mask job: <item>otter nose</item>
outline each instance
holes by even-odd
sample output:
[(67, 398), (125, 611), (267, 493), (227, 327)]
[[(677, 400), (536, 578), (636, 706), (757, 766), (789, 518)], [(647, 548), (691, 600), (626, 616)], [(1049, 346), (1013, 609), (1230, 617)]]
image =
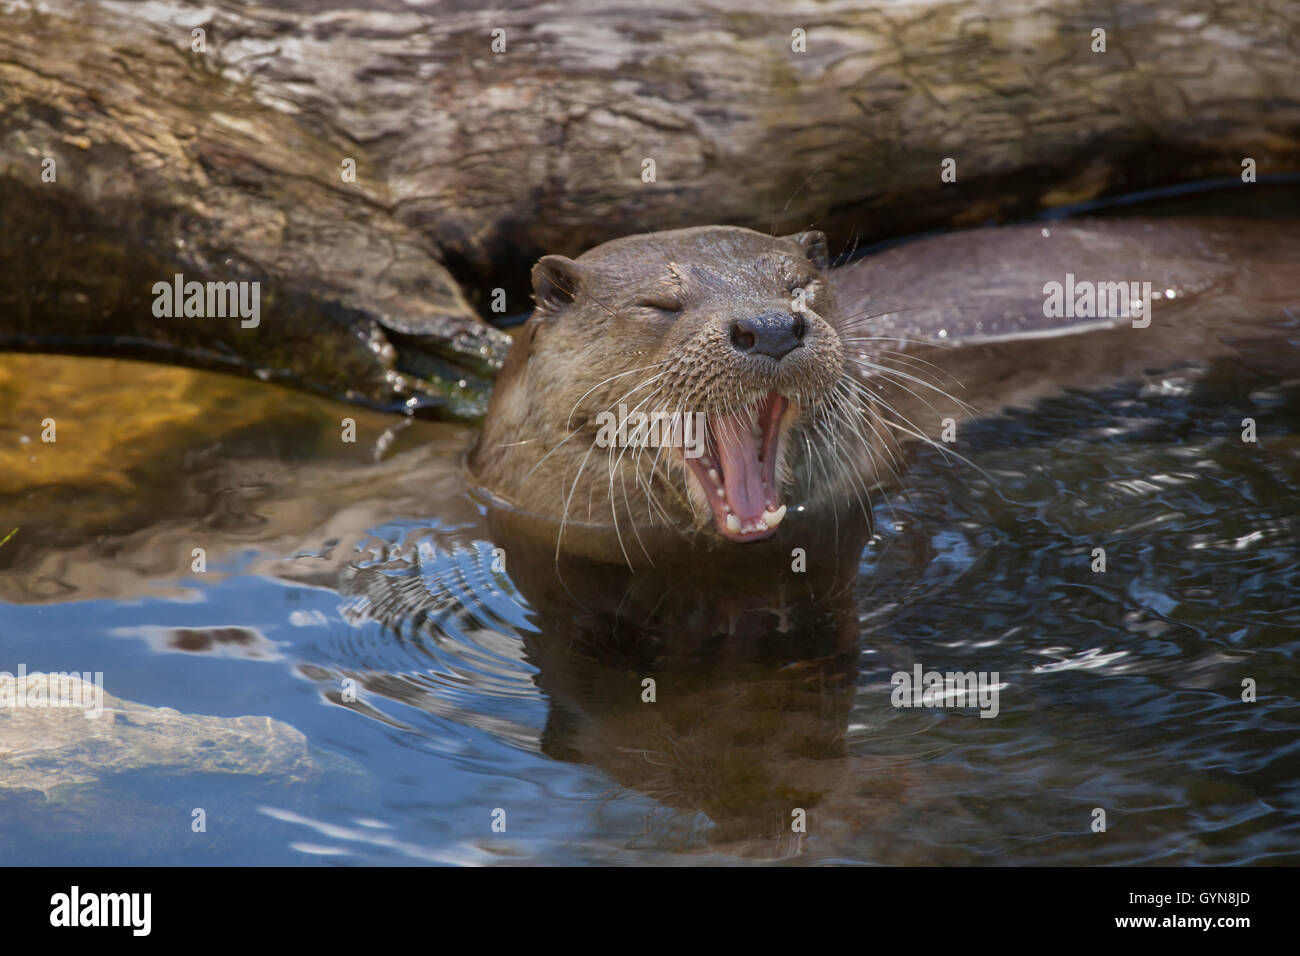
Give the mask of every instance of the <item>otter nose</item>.
[(748, 354), (763, 354), (778, 360), (799, 346), (805, 333), (805, 321), (801, 315), (778, 312), (771, 312), (762, 315), (733, 321), (731, 329), (731, 340), (735, 348)]

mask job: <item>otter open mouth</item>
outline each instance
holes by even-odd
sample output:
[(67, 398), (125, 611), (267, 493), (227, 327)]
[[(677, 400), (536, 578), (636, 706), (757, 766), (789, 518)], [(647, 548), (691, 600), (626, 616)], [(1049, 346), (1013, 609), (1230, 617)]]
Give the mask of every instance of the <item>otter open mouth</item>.
[(787, 510), (781, 502), (776, 484), (776, 472), (782, 421), (790, 401), (774, 391), (763, 400), (736, 413), (707, 416), (706, 450), (701, 457), (684, 459), (708, 497), (717, 530), (723, 537), (736, 542), (749, 542), (764, 539), (775, 533)]

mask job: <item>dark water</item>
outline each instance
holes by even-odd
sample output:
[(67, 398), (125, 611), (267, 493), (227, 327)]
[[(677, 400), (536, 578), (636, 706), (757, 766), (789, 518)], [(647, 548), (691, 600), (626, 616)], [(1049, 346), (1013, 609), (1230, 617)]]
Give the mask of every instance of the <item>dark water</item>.
[[(874, 503), (875, 535), (856, 544), (848, 524), (808, 549), (817, 587), (749, 568), (714, 569), (698, 553), (640, 580), (575, 565), (563, 589), (549, 582), (552, 560), (511, 541), (459, 484), (459, 460), (471, 430), (385, 418), (246, 380), (125, 363), (63, 358), (0, 357), (5, 476), (0, 488), (0, 553), (0, 670), (103, 671), (106, 692), (136, 705), (220, 718), (270, 716), (303, 750), (292, 767), (264, 758), (271, 725), (167, 751), (172, 716), (117, 749), (82, 728), (14, 785), (15, 752), (36, 745), (0, 711), (0, 858), (9, 863), (487, 864), (492, 863), (1300, 863), (1300, 384), (1247, 350), (1223, 360), (1097, 391), (1066, 395), (965, 428), (960, 462), (918, 450), (905, 486)], [(999, 715), (985, 720), (976, 708), (894, 708), (890, 676), (920, 663), (925, 670), (997, 672)], [(57, 444), (41, 445), (39, 422), (48, 413), (60, 421)], [(105, 734), (124, 736), (148, 718), (121, 715)], [(356, 418), (358, 442), (339, 442), (341, 418)], [(1241, 441), (1244, 417), (1257, 420), (1258, 442)], [(192, 571), (192, 548), (206, 549), (207, 571)], [(1106, 572), (1093, 572), (1093, 548), (1105, 548)], [(645, 677), (656, 680), (657, 701), (642, 701)], [(206, 832), (191, 829), (194, 808), (206, 811)], [(790, 830), (796, 810), (806, 811), (806, 833)], [(198, 756), (229, 746), (216, 766)], [(49, 747), (54, 733), (26, 728)]]

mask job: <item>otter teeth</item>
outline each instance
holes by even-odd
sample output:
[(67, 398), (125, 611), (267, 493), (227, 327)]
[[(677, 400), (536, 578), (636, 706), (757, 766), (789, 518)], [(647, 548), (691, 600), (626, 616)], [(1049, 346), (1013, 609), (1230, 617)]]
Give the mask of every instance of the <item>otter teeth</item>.
[[(738, 541), (765, 538), (776, 530), (787, 515), (787, 508), (775, 502), (776, 468), (782, 417), (790, 403), (774, 391), (764, 400), (746, 408), (728, 412), (717, 420), (708, 422), (706, 431), (707, 445), (702, 454), (684, 459), (688, 472), (695, 480), (713, 514), (716, 527), (725, 535)], [(738, 501), (730, 500), (735, 493)]]
[(719, 482), (713, 490), (725, 515), (724, 525), (731, 534), (751, 534), (766, 530), (770, 531), (779, 526), (787, 514), (787, 505), (774, 507), (769, 503), (757, 520), (742, 522), (738, 515), (733, 512), (731, 505), (727, 498), (725, 487), (722, 483), (716, 469), (710, 468), (707, 472), (712, 481)]
[(776, 528), (783, 520), (787, 512), (787, 507), (783, 505), (775, 509), (768, 508), (764, 510), (758, 521), (743, 523), (735, 513), (728, 510), (725, 521), (725, 526), (728, 531), (734, 534), (757, 532), (764, 529), (769, 530)]

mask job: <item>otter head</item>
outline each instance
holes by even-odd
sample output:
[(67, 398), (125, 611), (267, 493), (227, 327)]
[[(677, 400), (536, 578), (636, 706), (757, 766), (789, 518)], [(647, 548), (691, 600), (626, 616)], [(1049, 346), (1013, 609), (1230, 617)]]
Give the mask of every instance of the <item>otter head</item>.
[(539, 260), (532, 273), (537, 309), (518, 336), (500, 376), (471, 466), (480, 485), (512, 507), (565, 522), (611, 526), (627, 538), (649, 524), (708, 529), (732, 542), (754, 542), (772, 536), (790, 509), (838, 496), (847, 500), (861, 487), (864, 456), (849, 449), (871, 432), (857, 385), (847, 371), (842, 319), (828, 280), (827, 237), (815, 230), (778, 238), (735, 227), (705, 227), (629, 237), (605, 243), (574, 260), (552, 255)]

